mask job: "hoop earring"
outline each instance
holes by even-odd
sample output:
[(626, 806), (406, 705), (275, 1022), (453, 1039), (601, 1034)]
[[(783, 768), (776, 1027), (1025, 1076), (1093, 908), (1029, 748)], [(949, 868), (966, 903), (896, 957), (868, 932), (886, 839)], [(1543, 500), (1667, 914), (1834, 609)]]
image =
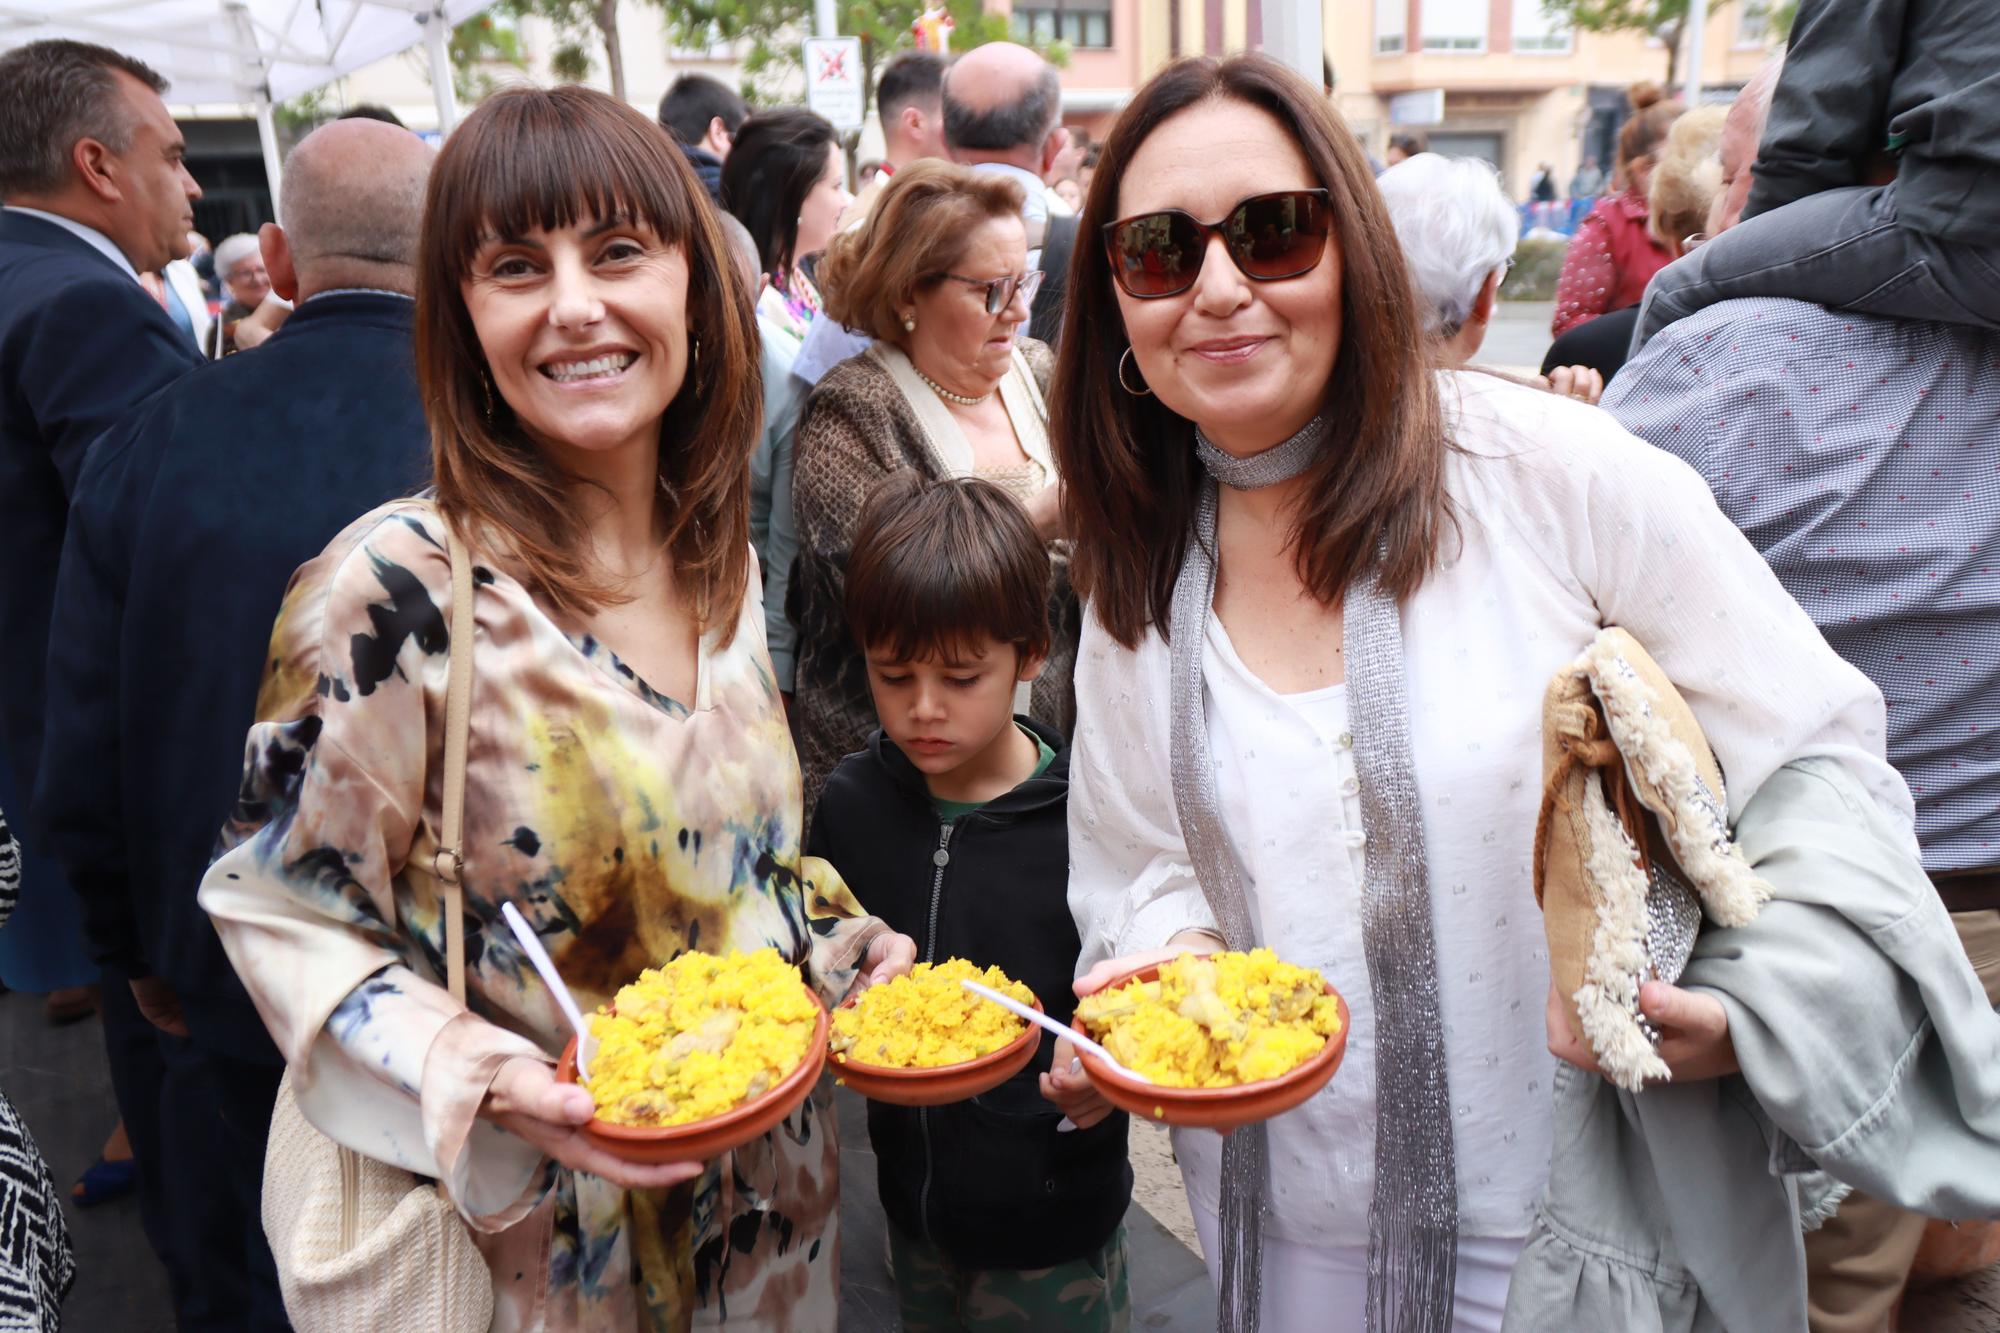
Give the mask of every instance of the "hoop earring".
[(1135, 389), (1128, 382), (1126, 376), (1126, 367), (1133, 355), (1133, 349), (1128, 345), (1121, 357), (1118, 365), (1117, 378), (1122, 388), (1129, 394), (1136, 397), (1151, 396), (1152, 390), (1142, 383), (1142, 387)]

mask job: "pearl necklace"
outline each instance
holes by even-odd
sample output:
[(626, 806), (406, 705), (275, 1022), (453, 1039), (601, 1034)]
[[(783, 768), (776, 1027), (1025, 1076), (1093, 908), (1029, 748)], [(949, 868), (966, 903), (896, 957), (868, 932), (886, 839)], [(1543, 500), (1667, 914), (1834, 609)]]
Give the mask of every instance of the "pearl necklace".
[(992, 390), (978, 396), (967, 396), (951, 391), (932, 379), (919, 369), (912, 363), (912, 368), (923, 382), (942, 399), (966, 407), (977, 406), (993, 396)]

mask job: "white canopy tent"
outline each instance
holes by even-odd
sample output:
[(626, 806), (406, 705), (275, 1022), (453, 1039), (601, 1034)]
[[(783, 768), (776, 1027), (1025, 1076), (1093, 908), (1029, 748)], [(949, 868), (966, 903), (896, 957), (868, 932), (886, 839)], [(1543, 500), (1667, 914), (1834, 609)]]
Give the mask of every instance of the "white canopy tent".
[(171, 82), (168, 100), (173, 103), (233, 103), (253, 107), (274, 206), (281, 177), (273, 111), (274, 104), (320, 87), (372, 63), (421, 44), (428, 52), (441, 133), (449, 133), (457, 113), (447, 49), (450, 28), (487, 8), (493, 0), (0, 0), (0, 51), (49, 38), (69, 38), (106, 45), (146, 62)]

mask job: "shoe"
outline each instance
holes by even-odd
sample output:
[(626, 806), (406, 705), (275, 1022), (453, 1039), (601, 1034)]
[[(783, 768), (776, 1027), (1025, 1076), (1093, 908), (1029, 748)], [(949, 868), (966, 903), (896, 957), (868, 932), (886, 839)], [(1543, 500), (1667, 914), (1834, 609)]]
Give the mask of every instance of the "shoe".
[(136, 1159), (111, 1160), (99, 1158), (74, 1183), (71, 1193), (73, 1202), (80, 1208), (90, 1208), (126, 1195), (136, 1189), (137, 1177)]

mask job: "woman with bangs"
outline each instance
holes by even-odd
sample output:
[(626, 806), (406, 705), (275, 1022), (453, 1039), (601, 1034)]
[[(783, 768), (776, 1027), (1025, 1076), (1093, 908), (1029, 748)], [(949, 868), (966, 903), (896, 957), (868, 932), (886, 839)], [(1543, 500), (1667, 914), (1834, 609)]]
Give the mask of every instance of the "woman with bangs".
[[(417, 357), (433, 438), (434, 492), (365, 514), (295, 576), (276, 629), (239, 807), (200, 895), (289, 1064), (300, 1108), (323, 1133), (356, 1151), (439, 1180), (470, 1225), (495, 1277), (496, 1329), (670, 1330), (727, 1318), (757, 1328), (832, 1328), (837, 1312), (837, 1145), (823, 1088), (770, 1134), (720, 1164), (639, 1166), (605, 1155), (579, 1136), (593, 1099), (552, 1075), (567, 1026), (498, 911), (511, 901), (535, 929), (584, 1009), (685, 950), (779, 949), (828, 1001), (908, 968), (915, 946), (864, 914), (829, 868), (799, 856), (801, 781), (767, 654), (748, 523), (749, 463), (761, 394), (751, 302), (696, 178), (658, 126), (600, 92), (512, 89), (487, 100), (445, 143), (431, 180), (418, 283)], [(442, 986), (447, 935), (438, 880), (446, 682), (451, 654), (472, 651), (474, 681), (463, 839), (465, 1003)], [(449, 529), (470, 553), (476, 642), (451, 644)]]
[[(1176, 1129), (1175, 1146), (1227, 1329), (1496, 1330), (1550, 1173), (1558, 1090), (1585, 1077), (1554, 1057), (1588, 1063), (1555, 996), (1530, 868), (1541, 789), (1543, 691), (1609, 625), (1623, 626), (1648, 649), (1693, 707), (1726, 774), (1733, 818), (1780, 769), (1808, 755), (1906, 830), (1910, 795), (1883, 757), (1881, 694), (1830, 649), (1689, 468), (1628, 435), (1602, 411), (1496, 377), (1434, 368), (1395, 232), (1361, 150), (1316, 89), (1267, 56), (1174, 63), (1134, 95), (1102, 150), (1073, 263), (1050, 411), (1074, 580), (1085, 601), (1070, 785), (1070, 903), (1082, 941), (1078, 994), (1173, 953), (1270, 946), (1284, 960), (1320, 969), (1350, 1000), (1353, 1030), (1337, 1077), (1301, 1108), (1227, 1136)], [(1713, 993), (1648, 981), (1637, 1000), (1684, 1095), (1736, 1067), (1726, 1010)], [(1576, 1249), (1579, 1281), (1618, 1284), (1642, 1274)], [(1526, 1263), (1550, 1264), (1566, 1242), (1544, 1230)]]

